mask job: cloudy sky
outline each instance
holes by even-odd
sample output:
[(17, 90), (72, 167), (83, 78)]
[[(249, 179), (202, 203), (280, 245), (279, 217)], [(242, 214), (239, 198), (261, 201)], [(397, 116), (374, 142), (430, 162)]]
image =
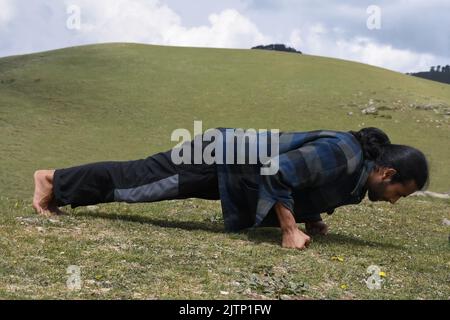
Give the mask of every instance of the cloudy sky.
[(164, 45), (233, 48), (248, 48), (258, 44), (285, 43), (308, 54), (334, 57), (371, 64), (402, 72), (428, 70), (430, 66), (450, 64), (450, 0), (444, 0), (354, 0), (350, 1), (310, 0), (83, 0), (0, 0), (0, 56), (22, 54), (84, 44), (108, 42), (133, 42)]

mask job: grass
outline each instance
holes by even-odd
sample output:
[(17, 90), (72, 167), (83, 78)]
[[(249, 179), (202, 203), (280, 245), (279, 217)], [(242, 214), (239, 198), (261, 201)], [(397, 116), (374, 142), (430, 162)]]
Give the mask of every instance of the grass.
[[(252, 128), (276, 128), (299, 131), (316, 129), (355, 130), (364, 126), (376, 126), (386, 130), (393, 142), (413, 145), (424, 151), (431, 163), (431, 191), (449, 192), (450, 128), (449, 124), (450, 86), (356, 63), (312, 56), (260, 51), (164, 47), (127, 44), (110, 44), (80, 47), (0, 59), (0, 280), (0, 298), (163, 299), (167, 298), (232, 299), (278, 298), (303, 299), (331, 298), (336, 299), (449, 299), (450, 267), (449, 227), (442, 224), (443, 219), (449, 219), (449, 201), (408, 198), (394, 205), (364, 201), (361, 205), (340, 207), (333, 216), (325, 218), (332, 228), (329, 236), (315, 238), (311, 248), (303, 252), (281, 249), (279, 229), (259, 229), (236, 234), (224, 234), (219, 202), (190, 200), (137, 205), (109, 204), (90, 211), (86, 208), (68, 209), (68, 215), (50, 219), (34, 215), (30, 206), (32, 191), (32, 173), (38, 168), (60, 168), (94, 161), (138, 159), (171, 148), (170, 133), (177, 128), (193, 129), (193, 120), (203, 120), (204, 128), (222, 126)], [(369, 290), (364, 281), (369, 275), (366, 271), (370, 265), (378, 265), (385, 274), (382, 290)], [(71, 291), (66, 288), (67, 268), (70, 264), (80, 266), (83, 280), (82, 291)], [(377, 105), (379, 115), (363, 115), (360, 110), (370, 105)]]
[[(365, 200), (363, 205), (341, 207), (331, 216), (325, 218), (331, 227), (331, 235), (316, 237), (307, 251), (293, 251), (279, 247), (281, 235), (277, 228), (251, 230), (236, 234), (223, 233), (219, 202), (215, 201), (187, 200), (144, 205), (107, 204), (90, 211), (85, 208), (69, 209), (69, 215), (48, 219), (35, 215), (27, 202), (2, 198), (0, 222), (0, 249), (2, 253), (0, 264), (0, 294), (1, 298), (61, 299), (256, 299), (449, 299), (450, 261), (449, 227), (442, 224), (442, 220), (448, 216), (448, 202), (411, 199), (402, 200), (393, 206), (389, 204), (373, 204)], [(70, 264), (81, 267), (82, 290), (72, 292), (66, 288), (67, 268)], [(371, 265), (378, 265), (384, 274), (381, 290), (369, 290), (365, 282), (370, 275), (366, 270)]]

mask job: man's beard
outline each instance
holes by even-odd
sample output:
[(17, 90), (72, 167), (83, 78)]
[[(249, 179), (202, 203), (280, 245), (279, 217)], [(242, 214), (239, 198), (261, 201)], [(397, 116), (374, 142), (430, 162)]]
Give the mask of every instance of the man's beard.
[(383, 200), (383, 195), (386, 188), (386, 184), (384, 183), (382, 183), (378, 185), (374, 188), (368, 190), (368, 197), (370, 201), (379, 201)]
[(375, 193), (371, 191), (373, 190), (369, 190), (368, 192), (368, 196), (369, 200), (373, 202), (375, 201), (379, 201), (379, 196)]

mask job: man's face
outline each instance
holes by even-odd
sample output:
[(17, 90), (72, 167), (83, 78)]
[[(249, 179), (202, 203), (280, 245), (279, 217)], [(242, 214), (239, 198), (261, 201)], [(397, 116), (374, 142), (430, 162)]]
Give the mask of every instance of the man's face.
[(403, 184), (398, 182), (392, 184), (392, 177), (396, 172), (396, 170), (391, 168), (381, 168), (376, 170), (369, 176), (367, 184), (368, 188), (368, 196), (370, 201), (387, 201), (393, 204), (401, 197), (405, 197), (417, 191), (416, 183), (412, 180), (407, 183)]

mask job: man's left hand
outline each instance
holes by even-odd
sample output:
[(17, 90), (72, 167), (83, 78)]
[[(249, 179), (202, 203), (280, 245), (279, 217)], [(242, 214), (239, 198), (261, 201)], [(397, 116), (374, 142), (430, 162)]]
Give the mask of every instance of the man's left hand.
[(306, 231), (308, 235), (312, 236), (320, 234), (320, 235), (324, 235), (328, 234), (328, 226), (322, 221), (318, 221), (314, 222), (307, 222), (305, 223)]

